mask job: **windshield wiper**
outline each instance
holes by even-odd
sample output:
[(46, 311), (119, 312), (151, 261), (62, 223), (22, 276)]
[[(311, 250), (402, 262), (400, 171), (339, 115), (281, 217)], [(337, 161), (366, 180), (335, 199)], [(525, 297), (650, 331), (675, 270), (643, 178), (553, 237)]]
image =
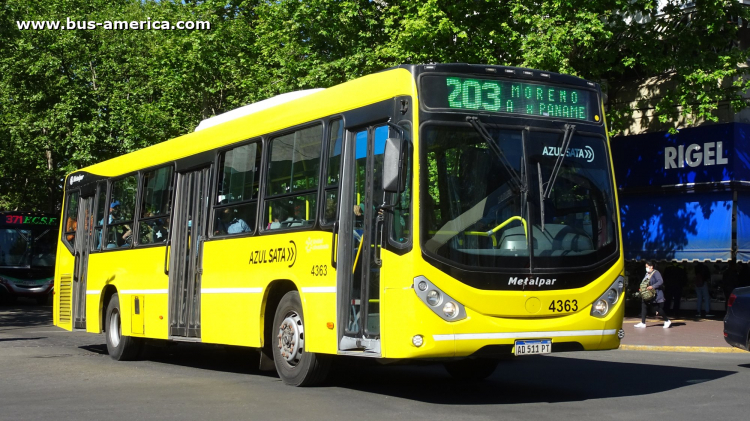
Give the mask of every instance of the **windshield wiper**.
[(558, 156), (547, 183), (546, 183), (542, 198), (549, 198), (560, 170), (563, 162), (567, 154), (568, 148), (576, 127), (575, 125), (566, 124), (561, 147), (560, 146)]
[(525, 183), (514, 169), (501, 149), (491, 136), (479, 118), (475, 116), (466, 116), (466, 121), (470, 123), (475, 130), (483, 139), (489, 147), (498, 157), (504, 168), (511, 178), (510, 180), (511, 188), (516, 191), (526, 191)]

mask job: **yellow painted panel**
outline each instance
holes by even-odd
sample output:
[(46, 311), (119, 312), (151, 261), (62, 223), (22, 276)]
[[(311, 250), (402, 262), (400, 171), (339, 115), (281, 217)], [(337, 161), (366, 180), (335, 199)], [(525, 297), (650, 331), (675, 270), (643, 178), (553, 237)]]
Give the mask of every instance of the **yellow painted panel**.
[[(168, 339), (168, 304), (166, 291), (168, 287), (168, 276), (164, 274), (165, 247), (149, 247), (144, 248), (98, 252), (90, 254), (88, 269), (88, 291), (96, 291), (100, 294), (87, 296), (87, 330), (91, 332), (99, 332), (100, 319), (104, 312), (101, 293), (109, 285), (114, 286), (118, 292), (121, 309), (123, 335), (131, 335), (132, 293), (127, 291), (137, 291), (137, 295), (148, 295), (149, 307), (148, 315), (144, 320), (144, 331), (147, 338)], [(158, 315), (163, 315), (163, 320), (158, 320)]]
[(203, 293), (201, 297), (201, 331), (202, 341), (206, 343), (216, 343), (242, 346), (257, 347), (261, 346), (258, 320), (260, 311), (260, 303), (263, 295), (259, 293), (215, 293), (207, 294)]
[[(316, 292), (306, 293), (302, 292), (301, 297), (305, 321), (305, 347), (311, 352), (333, 354), (337, 353), (337, 342), (336, 297), (336, 293), (326, 292)], [(333, 329), (329, 329), (326, 324), (333, 323)]]
[[(336, 352), (337, 337), (325, 326), (328, 321), (336, 321), (335, 292), (304, 293), (307, 288), (336, 288), (336, 272), (330, 267), (331, 253), (331, 236), (329, 232), (315, 231), (281, 233), (277, 235), (222, 239), (205, 242), (203, 250), (204, 255), (201, 302), (202, 320), (201, 333), (204, 342), (258, 346), (262, 345), (263, 303), (269, 283), (278, 280), (292, 281), (300, 293), (306, 322), (306, 346), (313, 352)], [(327, 267), (325, 273), (314, 277), (311, 272), (314, 265), (323, 265)]]

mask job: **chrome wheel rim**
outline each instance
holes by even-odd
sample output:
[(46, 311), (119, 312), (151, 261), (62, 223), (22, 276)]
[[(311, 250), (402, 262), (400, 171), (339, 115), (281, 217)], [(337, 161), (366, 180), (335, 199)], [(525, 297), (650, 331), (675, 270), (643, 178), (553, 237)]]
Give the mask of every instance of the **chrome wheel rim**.
[(278, 346), (281, 357), (291, 366), (296, 366), (299, 362), (302, 356), (304, 349), (304, 329), (301, 317), (295, 312), (290, 312), (279, 326), (278, 336)]
[(109, 327), (109, 335), (110, 341), (115, 348), (119, 345), (121, 338), (121, 325), (119, 312), (116, 309), (111, 312)]

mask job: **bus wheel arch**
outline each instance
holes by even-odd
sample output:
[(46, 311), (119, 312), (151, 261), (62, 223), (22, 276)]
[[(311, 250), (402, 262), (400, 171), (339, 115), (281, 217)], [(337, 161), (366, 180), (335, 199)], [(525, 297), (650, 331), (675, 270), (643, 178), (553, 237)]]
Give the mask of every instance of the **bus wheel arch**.
[(117, 293), (116, 287), (112, 285), (106, 285), (101, 295), (101, 299), (99, 305), (99, 316), (100, 314), (99, 322), (100, 332), (106, 332), (106, 310), (113, 295)]

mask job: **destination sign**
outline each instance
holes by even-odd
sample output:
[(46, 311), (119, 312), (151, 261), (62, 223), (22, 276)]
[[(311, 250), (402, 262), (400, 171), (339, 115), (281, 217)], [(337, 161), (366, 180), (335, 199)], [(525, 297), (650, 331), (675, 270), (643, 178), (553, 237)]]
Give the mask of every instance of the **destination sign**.
[(27, 216), (24, 215), (5, 215), (5, 224), (18, 225), (57, 225), (58, 218), (54, 217)]
[(530, 83), (514, 80), (505, 80), (438, 75), (430, 75), (422, 77), (420, 97), (428, 108), (440, 108), (460, 110), (520, 114), (541, 117), (551, 117), (600, 122), (595, 92), (589, 90), (537, 83)]

